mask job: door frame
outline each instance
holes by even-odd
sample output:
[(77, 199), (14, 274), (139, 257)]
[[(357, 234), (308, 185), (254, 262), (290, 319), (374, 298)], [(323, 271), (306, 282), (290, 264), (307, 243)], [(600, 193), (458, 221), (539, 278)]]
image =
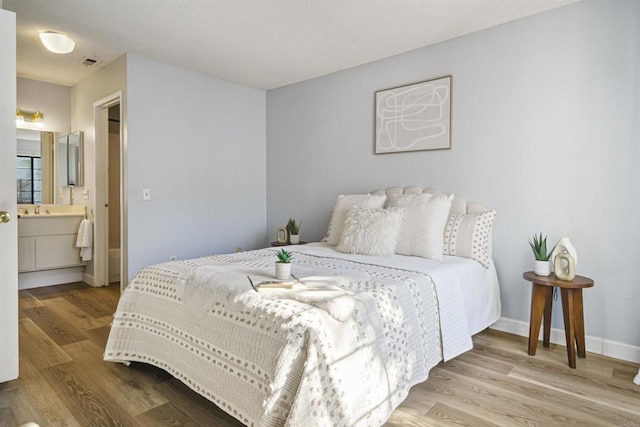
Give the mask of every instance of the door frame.
[(119, 91), (94, 102), (95, 147), (95, 155), (96, 181), (94, 222), (95, 224), (94, 241), (95, 255), (95, 286), (109, 286), (109, 253), (108, 230), (109, 225), (108, 204), (108, 184), (109, 162), (108, 150), (109, 138), (108, 108), (120, 104), (120, 243), (120, 262), (121, 290), (125, 289), (128, 282), (128, 278), (127, 201), (127, 153), (126, 134), (124, 122), (124, 111), (123, 92)]

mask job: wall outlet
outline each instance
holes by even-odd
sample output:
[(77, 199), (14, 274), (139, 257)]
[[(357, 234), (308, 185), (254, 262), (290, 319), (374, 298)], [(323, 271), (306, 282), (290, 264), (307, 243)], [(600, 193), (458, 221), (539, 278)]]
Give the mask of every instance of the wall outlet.
[(169, 258), (170, 261), (176, 261), (177, 257), (175, 255), (171, 255)]

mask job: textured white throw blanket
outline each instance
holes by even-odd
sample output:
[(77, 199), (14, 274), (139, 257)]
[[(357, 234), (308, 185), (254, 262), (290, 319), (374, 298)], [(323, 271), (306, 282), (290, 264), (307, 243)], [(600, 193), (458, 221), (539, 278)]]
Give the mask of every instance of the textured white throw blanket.
[(250, 302), (262, 298), (275, 298), (295, 300), (321, 309), (337, 320), (344, 321), (350, 317), (355, 307), (355, 301), (351, 293), (343, 290), (337, 285), (349, 283), (349, 279), (337, 276), (314, 276), (302, 278), (290, 289), (266, 289), (256, 292), (251, 285), (248, 278), (251, 272), (246, 266), (240, 265), (204, 265), (191, 270), (184, 279), (183, 302), (188, 310), (195, 315), (202, 316), (212, 309), (217, 301), (223, 300), (229, 303)]
[(272, 290), (260, 293), (253, 291), (245, 275), (250, 274), (256, 283), (273, 276), (274, 251), (269, 249), (162, 264), (146, 268), (139, 273), (121, 296), (105, 351), (105, 360), (149, 363), (164, 369), (246, 425), (265, 426), (381, 426), (406, 397), (410, 387), (425, 380), (430, 370), (445, 357), (449, 358), (468, 350), (471, 342), (464, 307), (456, 281), (445, 271), (436, 271), (434, 276), (443, 282), (442, 288), (425, 272), (366, 262), (367, 258), (342, 255), (329, 249), (295, 248), (293, 272), (308, 288), (327, 287), (328, 291)]

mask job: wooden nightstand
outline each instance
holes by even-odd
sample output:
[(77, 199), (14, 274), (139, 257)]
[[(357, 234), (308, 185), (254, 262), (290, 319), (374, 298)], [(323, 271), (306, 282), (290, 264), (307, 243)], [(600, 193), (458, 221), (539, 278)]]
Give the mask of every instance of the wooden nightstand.
[(570, 368), (576, 368), (576, 345), (578, 357), (586, 358), (583, 308), (582, 289), (594, 286), (594, 280), (581, 276), (576, 276), (572, 281), (558, 280), (553, 272), (550, 276), (537, 276), (532, 270), (523, 274), (525, 280), (532, 282), (532, 289), (528, 354), (533, 356), (536, 352), (541, 322), (544, 316), (543, 347), (549, 347), (552, 308), (553, 302), (553, 287), (560, 287), (563, 310), (568, 361)]

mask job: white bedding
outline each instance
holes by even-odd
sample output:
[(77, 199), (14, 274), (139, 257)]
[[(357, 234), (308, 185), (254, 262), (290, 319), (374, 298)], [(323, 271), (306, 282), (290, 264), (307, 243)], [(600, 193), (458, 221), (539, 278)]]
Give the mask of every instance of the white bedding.
[[(275, 257), (271, 249), (167, 263), (149, 267), (139, 273), (121, 297), (105, 351), (105, 361), (137, 361), (152, 364), (166, 370), (246, 425), (273, 426), (329, 426), (382, 425), (406, 396), (411, 386), (425, 380), (432, 367), (471, 348), (471, 335), (496, 321), (501, 313), (495, 268), (486, 269), (470, 259), (446, 257), (442, 262), (405, 256), (377, 257), (341, 254), (323, 243), (287, 248), (294, 253), (293, 273), (303, 281), (310, 276), (334, 277), (353, 301), (354, 307), (346, 320), (336, 320), (331, 311), (313, 302), (287, 298), (286, 292), (256, 293), (243, 277), (248, 273), (256, 282), (272, 277)], [(230, 273), (217, 279), (223, 283), (213, 291), (195, 278), (194, 269), (209, 269), (216, 272), (220, 265), (228, 265)], [(194, 308), (184, 301), (195, 300)]]

